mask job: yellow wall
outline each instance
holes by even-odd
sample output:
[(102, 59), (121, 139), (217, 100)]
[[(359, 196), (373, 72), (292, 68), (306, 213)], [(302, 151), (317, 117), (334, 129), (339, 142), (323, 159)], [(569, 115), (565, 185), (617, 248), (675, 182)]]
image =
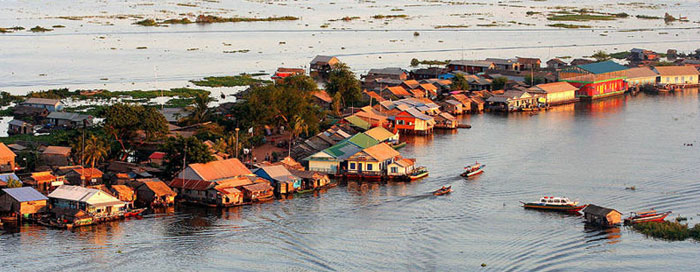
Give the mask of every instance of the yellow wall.
[[(348, 171), (351, 172), (355, 172), (359, 169), (358, 165), (361, 165), (363, 171), (377, 171), (381, 171), (379, 162), (366, 161), (362, 161), (348, 160)], [(351, 163), (355, 163), (356, 164), (354, 169), (349, 167)], [(368, 170), (367, 165), (372, 165), (372, 169)]]
[(312, 171), (320, 171), (328, 173), (332, 173), (335, 174), (335, 171), (332, 171), (334, 165), (336, 170), (338, 167), (338, 162), (332, 161), (319, 161), (309, 160), (309, 169)]
[(661, 79), (661, 83), (672, 84), (685, 84), (683, 83), (692, 84), (696, 84), (698, 83), (698, 79), (697, 75), (687, 75), (683, 76), (662, 76)]
[(571, 91), (551, 93), (547, 93), (547, 102), (550, 103), (557, 103), (566, 101), (570, 101), (575, 99), (575, 91)]
[(625, 81), (627, 81), (629, 86), (638, 86), (648, 84), (655, 84), (656, 80), (656, 76), (651, 76), (653, 77), (643, 77), (633, 78), (629, 78)]

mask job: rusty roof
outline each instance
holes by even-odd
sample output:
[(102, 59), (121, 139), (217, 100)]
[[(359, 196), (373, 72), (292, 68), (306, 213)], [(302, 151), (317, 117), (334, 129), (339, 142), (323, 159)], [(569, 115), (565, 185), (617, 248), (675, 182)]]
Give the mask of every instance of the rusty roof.
[(327, 103), (332, 103), (332, 99), (330, 95), (324, 90), (317, 90), (319, 91), (315, 91), (311, 94), (314, 94), (312, 95)]
[(150, 189), (156, 196), (160, 196), (171, 195), (173, 196), (177, 194), (176, 193), (162, 181), (149, 181), (143, 183), (146, 187)]
[(255, 183), (250, 185), (242, 186), (242, 189), (253, 192), (256, 192), (270, 190), (274, 189), (266, 182), (265, 183), (261, 182), (259, 183)]
[(381, 143), (365, 149), (362, 151), (367, 154), (376, 160), (381, 162), (400, 155), (399, 152), (385, 143)]
[(534, 87), (546, 92), (547, 93), (554, 93), (570, 91), (576, 91), (578, 88), (574, 86), (567, 82), (552, 82), (554, 83), (539, 84)]
[(101, 177), (103, 174), (103, 172), (96, 168), (76, 168), (71, 170), (74, 171), (81, 175), (81, 176), (92, 177)]
[(132, 188), (125, 185), (113, 185), (112, 184), (111, 189), (115, 191), (120, 195), (132, 195), (134, 194), (134, 190)]
[(170, 183), (169, 186), (172, 188), (179, 188), (193, 190), (201, 191), (206, 190), (216, 184), (213, 182), (202, 180), (190, 180), (178, 178), (174, 178)]
[(651, 77), (655, 77), (659, 75), (648, 67), (634, 67), (636, 68), (631, 68), (626, 71), (627, 73), (627, 78), (630, 79), (634, 78)]
[(692, 75), (696, 75), (700, 74), (696, 68), (692, 66), (658, 66), (653, 68), (658, 72), (660, 76), (677, 76)]
[(7, 157), (16, 157), (16, 154), (7, 147), (4, 143), (0, 143), (0, 157), (6, 158)]
[(43, 155), (44, 154), (58, 155), (69, 156), (71, 151), (71, 147), (55, 146), (49, 146), (43, 151)]
[(402, 87), (400, 86), (395, 86), (391, 87), (387, 87), (386, 89), (396, 96), (410, 96), (411, 94)]
[(248, 169), (236, 158), (231, 159), (214, 161), (206, 163), (195, 163), (188, 166), (193, 170), (204, 180), (212, 181), (214, 180), (233, 177), (244, 175), (250, 175), (253, 173)]

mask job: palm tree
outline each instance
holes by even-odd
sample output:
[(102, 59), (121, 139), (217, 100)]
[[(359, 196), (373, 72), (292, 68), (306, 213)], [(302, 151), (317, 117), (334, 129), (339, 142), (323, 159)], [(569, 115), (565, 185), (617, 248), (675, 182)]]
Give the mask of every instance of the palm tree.
[(5, 182), (7, 183), (6, 187), (9, 188), (17, 188), (22, 187), (22, 183), (18, 180), (13, 177), (9, 177), (7, 181)]
[(303, 132), (307, 134), (308, 134), (308, 130), (309, 128), (305, 121), (301, 116), (297, 115), (294, 116), (294, 121), (291, 127), (290, 132), (290, 136), (289, 147), (288, 156), (292, 157), (291, 156), (291, 151), (293, 144), (293, 139), (300, 135)]
[(203, 122), (207, 120), (210, 114), (209, 107), (208, 108), (209, 103), (213, 101), (213, 98), (210, 97), (208, 93), (199, 93), (195, 95), (193, 100), (193, 104), (186, 109), (192, 114), (188, 117), (188, 121), (192, 124), (197, 124)]
[(90, 136), (85, 142), (84, 157), (84, 161), (90, 164), (93, 169), (95, 165), (104, 159), (109, 151), (110, 148), (104, 140), (94, 135), (90, 135)]

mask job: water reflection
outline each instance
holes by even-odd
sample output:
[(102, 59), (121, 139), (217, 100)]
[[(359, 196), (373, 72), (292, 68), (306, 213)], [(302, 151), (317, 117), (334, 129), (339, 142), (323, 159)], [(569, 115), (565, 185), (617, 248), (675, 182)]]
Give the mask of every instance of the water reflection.
[(597, 242), (604, 241), (608, 244), (616, 244), (620, 242), (621, 234), (621, 228), (617, 226), (613, 227), (602, 227), (588, 224), (584, 224), (584, 232), (586, 235), (586, 243), (593, 243)]

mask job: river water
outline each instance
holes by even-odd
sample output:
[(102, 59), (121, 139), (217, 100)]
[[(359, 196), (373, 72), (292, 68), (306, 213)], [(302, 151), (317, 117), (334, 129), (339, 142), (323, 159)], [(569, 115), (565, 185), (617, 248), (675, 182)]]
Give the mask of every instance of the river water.
[[(320, 193), (270, 203), (220, 210), (185, 208), (135, 219), (66, 231), (25, 225), (19, 233), (0, 235), (0, 265), (3, 271), (59, 271), (68, 270), (139, 271), (146, 267), (155, 271), (398, 271), (465, 271), (482, 270), (505, 271), (607, 270), (626, 271), (651, 270), (695, 270), (699, 264), (697, 242), (667, 242), (648, 238), (624, 227), (603, 230), (586, 228), (581, 216), (523, 210), (518, 202), (536, 200), (543, 195), (562, 196), (617, 209), (623, 213), (643, 209), (673, 210), (675, 216), (687, 216), (691, 224), (699, 223), (700, 166), (700, 102), (697, 89), (676, 94), (624, 96), (593, 102), (558, 107), (535, 115), (525, 114), (463, 116), (463, 122), (473, 124), (473, 129), (405, 139), (410, 143), (400, 152), (407, 157), (414, 157), (431, 171), (429, 177), (413, 183), (347, 183)], [(476, 160), (487, 165), (485, 174), (467, 181), (458, 176), (463, 166)], [(429, 192), (444, 185), (453, 185), (454, 193), (436, 198)]]

